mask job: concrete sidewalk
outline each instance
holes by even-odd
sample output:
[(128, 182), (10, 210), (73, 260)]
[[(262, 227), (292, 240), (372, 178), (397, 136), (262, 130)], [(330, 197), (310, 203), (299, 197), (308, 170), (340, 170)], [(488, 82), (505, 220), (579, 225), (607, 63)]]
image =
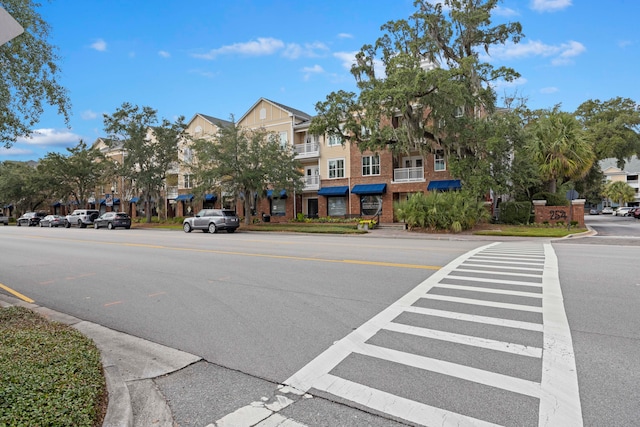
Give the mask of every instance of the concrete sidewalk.
[(95, 342), (101, 354), (109, 396), (108, 408), (103, 427), (123, 427), (142, 426), (173, 427), (174, 423), (171, 411), (165, 399), (155, 385), (153, 379), (177, 371), (201, 360), (199, 357), (106, 328), (97, 324), (89, 322), (33, 304), (26, 303), (16, 298), (0, 295), (0, 307), (14, 306), (22, 306), (39, 313), (48, 319), (68, 325), (76, 329)]

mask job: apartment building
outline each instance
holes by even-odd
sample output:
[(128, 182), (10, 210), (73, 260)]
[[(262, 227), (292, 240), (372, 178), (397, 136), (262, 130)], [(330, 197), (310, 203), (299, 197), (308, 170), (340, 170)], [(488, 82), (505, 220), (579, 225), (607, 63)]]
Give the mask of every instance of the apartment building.
[[(635, 200), (626, 204), (629, 206), (640, 206), (640, 182), (639, 178), (640, 174), (640, 159), (636, 156), (634, 156), (626, 161), (624, 169), (618, 168), (616, 159), (605, 159), (600, 161), (600, 166), (605, 178), (605, 183), (620, 181), (625, 182), (635, 190)], [(603, 206), (617, 205), (617, 201), (611, 201), (603, 200)]]
[[(262, 217), (268, 216), (270, 221), (287, 221), (301, 214), (307, 217), (359, 217), (376, 218), (385, 223), (394, 222), (393, 204), (418, 192), (453, 190), (460, 188), (460, 181), (450, 177), (443, 151), (424, 156), (417, 151), (406, 155), (393, 155), (390, 150), (375, 152), (362, 152), (355, 146), (334, 137), (327, 138), (323, 135), (313, 135), (308, 132), (312, 116), (299, 110), (265, 98), (259, 98), (238, 121), (237, 125), (250, 129), (263, 129), (276, 135), (282, 144), (295, 152), (303, 173), (303, 188), (300, 193), (289, 194), (283, 189), (266, 188), (263, 194), (253, 195), (252, 206), (253, 214)], [(231, 199), (223, 200), (226, 195), (212, 194), (199, 201), (190, 192), (189, 170), (179, 170), (177, 186), (168, 186), (168, 197), (175, 197), (176, 204), (175, 215), (180, 216), (197, 211), (209, 199), (217, 207), (233, 207)], [(187, 131), (192, 135), (213, 135), (225, 121), (197, 113), (189, 123)], [(183, 160), (191, 154), (187, 147), (182, 147), (180, 155)], [(242, 202), (234, 205), (240, 215), (244, 215)], [(195, 205), (188, 211), (190, 204)]]

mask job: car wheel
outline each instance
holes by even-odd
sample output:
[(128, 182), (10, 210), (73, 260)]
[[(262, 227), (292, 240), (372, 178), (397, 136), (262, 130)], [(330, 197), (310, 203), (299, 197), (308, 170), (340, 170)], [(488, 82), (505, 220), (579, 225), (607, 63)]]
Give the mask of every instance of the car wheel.
[(234, 228), (230, 228), (226, 230), (228, 231), (226, 232), (230, 233), (234, 233), (236, 229)]
[(20, 221), (17, 221), (16, 225), (18, 226), (22, 226), (21, 225)]
[(107, 225), (107, 227), (109, 230), (113, 230), (114, 228), (113, 224), (110, 221)]
[(189, 223), (184, 223), (183, 225), (183, 229), (185, 233), (190, 233), (192, 230), (192, 228)]
[(39, 224), (40, 227), (44, 227), (44, 226), (41, 221)]
[(77, 220), (79, 221), (77, 223), (80, 228), (86, 228), (86, 224), (83, 224), (81, 220)]
[(94, 221), (94, 229), (99, 229), (99, 227), (98, 223), (95, 223)]
[(65, 228), (70, 228), (71, 226), (71, 224), (68, 220), (65, 224)]
[(213, 234), (217, 233), (217, 228), (215, 224), (214, 223), (210, 223), (208, 229), (209, 233)]

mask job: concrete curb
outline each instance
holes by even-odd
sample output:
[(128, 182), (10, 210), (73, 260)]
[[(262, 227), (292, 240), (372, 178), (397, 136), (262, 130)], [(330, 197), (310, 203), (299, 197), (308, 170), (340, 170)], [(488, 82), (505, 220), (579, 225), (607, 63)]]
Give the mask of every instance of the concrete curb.
[[(103, 423), (103, 427), (133, 427), (133, 411), (129, 392), (126, 384), (119, 372), (118, 367), (112, 364), (103, 356), (102, 360), (108, 395), (109, 397), (107, 411)], [(21, 306), (32, 310), (42, 315), (48, 319), (54, 321), (73, 327), (77, 330), (74, 325), (81, 323), (80, 319), (33, 304), (27, 303), (21, 300), (11, 297), (0, 295), (0, 307)]]

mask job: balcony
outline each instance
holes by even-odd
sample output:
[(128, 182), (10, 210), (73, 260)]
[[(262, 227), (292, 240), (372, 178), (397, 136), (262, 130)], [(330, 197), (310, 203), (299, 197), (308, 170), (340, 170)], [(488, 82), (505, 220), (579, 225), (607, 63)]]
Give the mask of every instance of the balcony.
[(320, 186), (320, 176), (318, 175), (309, 175), (311, 176), (306, 176), (302, 177), (303, 185), (303, 191), (309, 191), (318, 190)]
[(167, 199), (175, 199), (177, 196), (178, 198), (178, 188), (176, 187), (168, 187), (167, 190)]
[(297, 144), (293, 147), (296, 154), (296, 159), (304, 159), (315, 158), (319, 157), (319, 142), (305, 142), (307, 143)]
[(394, 169), (394, 182), (398, 183), (401, 182), (417, 182), (424, 181), (424, 167), (414, 167), (412, 168), (398, 168)]

